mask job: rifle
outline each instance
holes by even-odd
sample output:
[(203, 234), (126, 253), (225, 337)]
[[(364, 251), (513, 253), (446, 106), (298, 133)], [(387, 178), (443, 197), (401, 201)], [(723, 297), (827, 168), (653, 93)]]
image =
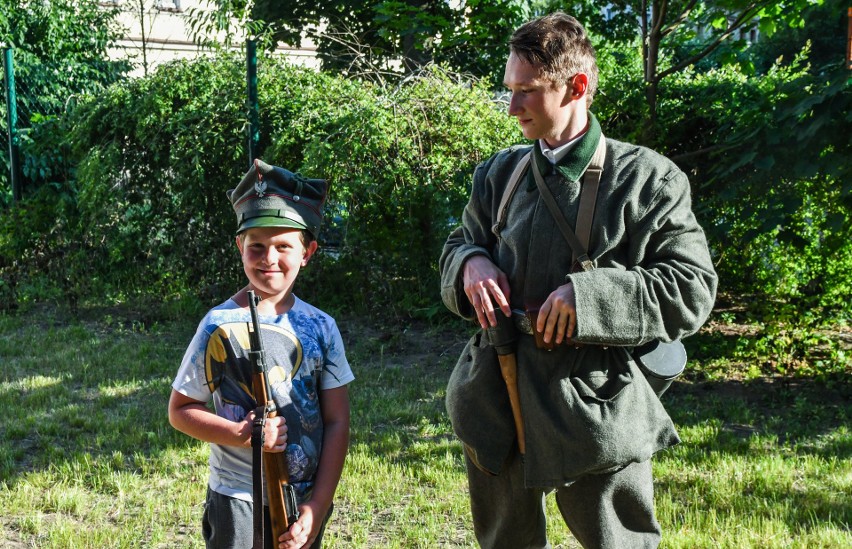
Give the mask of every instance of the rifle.
[(254, 492), (254, 539), (256, 548), (263, 547), (263, 509), (260, 485), (258, 481), (259, 470), (258, 457), (262, 463), (265, 476), (274, 546), (279, 538), (299, 516), (294, 488), (289, 484), (289, 474), (285, 452), (257, 451), (263, 444), (262, 437), (263, 425), (268, 418), (275, 417), (278, 413), (275, 403), (271, 395), (268, 379), (268, 370), (262, 340), (256, 305), (260, 300), (251, 289), (247, 291), (252, 324), (250, 334), (250, 357), (253, 373), (253, 393), (258, 407), (255, 416), (255, 431), (259, 427), (260, 433), (252, 435), (252, 445), (255, 449), (254, 454), (255, 485)]

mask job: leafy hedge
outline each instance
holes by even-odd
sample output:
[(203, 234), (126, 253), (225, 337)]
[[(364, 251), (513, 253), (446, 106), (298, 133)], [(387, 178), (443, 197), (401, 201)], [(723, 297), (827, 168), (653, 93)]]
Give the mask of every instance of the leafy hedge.
[[(96, 96), (82, 100), (63, 117), (42, 119), (30, 131), (23, 147), (29, 179), (40, 183), (0, 218), (0, 310), (39, 300), (63, 301), (69, 304), (131, 302), (141, 311), (162, 311), (161, 303), (179, 313), (223, 300), (245, 283), (234, 244), (235, 218), (225, 195), (247, 169), (244, 61), (238, 57), (218, 57), (163, 65), (150, 77), (118, 83)], [(720, 320), (750, 324), (754, 335), (737, 339), (734, 356), (772, 373), (817, 371), (844, 374), (851, 364), (848, 349), (827, 335), (826, 327), (852, 319), (852, 215), (850, 211), (848, 118), (831, 117), (837, 105), (849, 105), (850, 92), (830, 79), (819, 80), (796, 62), (755, 79), (734, 69), (683, 72), (660, 98), (660, 120), (667, 130), (653, 146), (675, 159), (691, 175), (695, 212), (707, 232), (724, 293), (753, 296), (745, 310), (721, 313)], [(515, 123), (485, 88), (434, 68), (387, 87), (294, 67), (276, 59), (262, 59), (259, 65), (260, 147), (263, 160), (332, 182), (319, 253), (299, 278), (298, 295), (332, 312), (347, 311), (392, 319), (439, 314), (437, 259), (443, 243), (466, 203), (473, 166), (500, 148), (523, 139)], [(634, 141), (641, 139), (641, 87), (622, 52), (600, 48), (600, 61), (606, 75), (594, 108), (609, 136)], [(715, 155), (690, 155), (697, 150), (716, 151)]]
[[(234, 243), (235, 219), (224, 192), (234, 187), (247, 168), (244, 64), (239, 57), (219, 57), (162, 65), (152, 77), (120, 83), (80, 105), (70, 116), (39, 128), (32, 143), (56, 141), (74, 169), (63, 179), (42, 187), (0, 221), (0, 290), (7, 307), (16, 302), (45, 299), (128, 301), (198, 300), (210, 303), (231, 295), (244, 281)], [(519, 138), (515, 124), (494, 104), (487, 91), (434, 68), (391, 88), (373, 86), (299, 68), (271, 59), (261, 59), (259, 74), (261, 157), (268, 162), (332, 182), (321, 244), (336, 253), (319, 253), (300, 281), (298, 293), (328, 308), (349, 308), (358, 311), (434, 312), (438, 285), (436, 265), (442, 243), (466, 201), (473, 166), (497, 149)]]

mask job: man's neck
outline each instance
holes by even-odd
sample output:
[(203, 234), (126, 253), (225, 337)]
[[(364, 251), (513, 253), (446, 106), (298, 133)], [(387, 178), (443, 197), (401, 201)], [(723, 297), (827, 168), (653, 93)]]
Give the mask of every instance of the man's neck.
[(589, 119), (588, 112), (584, 107), (581, 109), (577, 109), (572, 112), (565, 128), (558, 136), (546, 138), (544, 140), (548, 147), (553, 150), (575, 139), (583, 134), (588, 130), (589, 124)]

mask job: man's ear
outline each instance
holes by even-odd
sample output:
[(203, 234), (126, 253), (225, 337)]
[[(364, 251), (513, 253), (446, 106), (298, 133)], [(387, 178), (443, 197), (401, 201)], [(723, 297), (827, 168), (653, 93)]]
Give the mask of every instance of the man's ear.
[(235, 239), (236, 245), (238, 249), (241, 256), (242, 256), (243, 250), (242, 251), (243, 240), (239, 234), (235, 236)]
[(586, 93), (588, 85), (588, 76), (582, 73), (578, 73), (573, 77), (569, 83), (571, 98), (576, 100), (584, 97)]
[(318, 244), (316, 240), (311, 241), (309, 245), (305, 247), (305, 251), (302, 262), (302, 266), (306, 266), (312, 256), (318, 248)]

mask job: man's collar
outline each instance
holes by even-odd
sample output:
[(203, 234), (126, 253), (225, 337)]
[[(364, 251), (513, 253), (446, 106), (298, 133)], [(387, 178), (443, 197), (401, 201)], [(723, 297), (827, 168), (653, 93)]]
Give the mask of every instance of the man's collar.
[(552, 164), (557, 164), (560, 160), (566, 156), (570, 149), (578, 143), (582, 138), (587, 130), (585, 128), (583, 132), (568, 142), (555, 148), (550, 148), (546, 141), (542, 139), (538, 140), (543, 156)]
[[(578, 181), (591, 161), (596, 149), (602, 132), (601, 127), (593, 113), (589, 112), (589, 127), (585, 134), (579, 140), (556, 165), (556, 169), (569, 181)], [(550, 163), (541, 152), (540, 143), (537, 141), (534, 147), (534, 159), (537, 166), (547, 167)]]

